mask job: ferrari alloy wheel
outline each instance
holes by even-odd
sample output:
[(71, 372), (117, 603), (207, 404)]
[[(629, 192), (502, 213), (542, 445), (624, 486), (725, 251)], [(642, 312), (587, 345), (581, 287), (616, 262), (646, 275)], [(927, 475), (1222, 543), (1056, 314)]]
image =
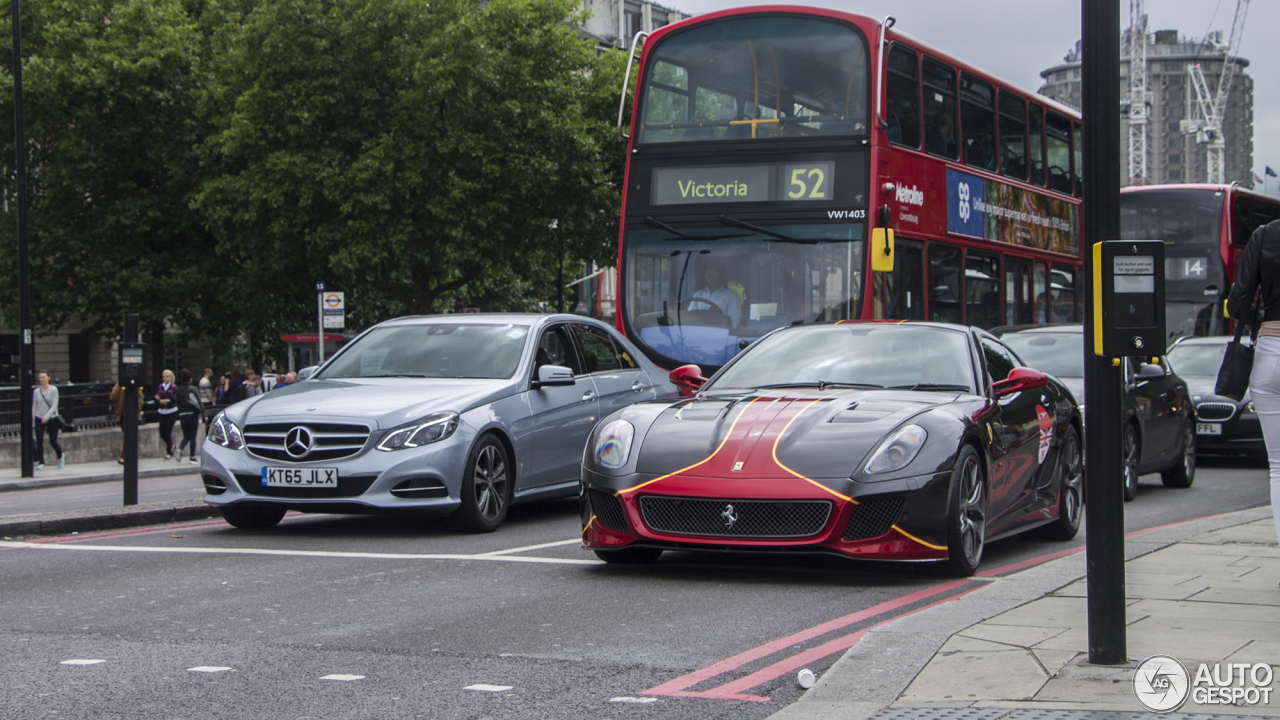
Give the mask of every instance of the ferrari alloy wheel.
[(649, 564), (655, 562), (661, 555), (663, 550), (655, 548), (637, 547), (628, 547), (623, 549), (613, 550), (595, 550), (595, 555), (607, 563), (616, 564)]
[(972, 446), (966, 444), (961, 448), (952, 477), (947, 519), (948, 567), (951, 574), (961, 577), (971, 576), (980, 564), (985, 544), (985, 519), (987, 508), (987, 498), (980, 458)]
[(1124, 431), (1123, 458), (1124, 465), (1123, 472), (1123, 495), (1125, 503), (1131, 501), (1136, 497), (1138, 490), (1140, 448), (1135, 425), (1131, 423), (1126, 423)]
[(1077, 534), (1083, 514), (1085, 484), (1080, 441), (1078, 432), (1074, 426), (1068, 426), (1061, 445), (1060, 460), (1057, 471), (1058, 487), (1057, 518), (1051, 523), (1036, 528), (1027, 535), (1036, 538), (1055, 541), (1067, 541), (1073, 539)]
[(457, 529), (467, 532), (481, 533), (492, 532), (498, 528), (506, 516), (511, 496), (510, 465), (505, 447), (494, 435), (484, 435), (473, 448), (468, 459), (461, 489), (461, 505), (450, 517), (451, 524)]
[(1176, 463), (1170, 468), (1161, 473), (1162, 480), (1165, 487), (1174, 488), (1189, 488), (1193, 484), (1196, 468), (1196, 455), (1194, 419), (1189, 418), (1184, 426), (1182, 454)]
[(224, 520), (234, 527), (242, 529), (267, 529), (275, 527), (282, 519), (287, 511), (283, 509), (261, 508), (244, 508), (233, 506), (222, 506), (220, 511)]

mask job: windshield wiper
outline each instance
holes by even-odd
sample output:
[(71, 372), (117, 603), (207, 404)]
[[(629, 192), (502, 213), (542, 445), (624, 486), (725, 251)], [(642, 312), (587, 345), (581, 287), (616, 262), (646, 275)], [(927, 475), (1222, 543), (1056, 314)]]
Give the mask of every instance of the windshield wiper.
[(893, 386), (887, 389), (900, 390), (927, 390), (950, 391), (961, 391), (968, 392), (972, 389), (968, 386), (955, 384), (920, 383), (912, 385), (907, 385)]
[(833, 242), (846, 242), (846, 240), (835, 238), (798, 238), (757, 226), (726, 215), (721, 215), (717, 218), (721, 223), (744, 228), (760, 234), (769, 236), (778, 241), (799, 244), (817, 244)]
[(816, 387), (821, 390), (831, 387), (853, 388), (860, 389), (884, 389), (881, 385), (858, 383), (848, 383), (818, 380), (820, 381), (799, 382), (791, 383), (780, 383), (757, 386), (757, 389), (792, 388), (793, 387)]
[(645, 217), (644, 221), (648, 224), (663, 230), (677, 236), (672, 238), (663, 238), (663, 241), (680, 241), (678, 240), (711, 241), (734, 238), (751, 237), (745, 234), (693, 235), (686, 233), (659, 221), (651, 217)]

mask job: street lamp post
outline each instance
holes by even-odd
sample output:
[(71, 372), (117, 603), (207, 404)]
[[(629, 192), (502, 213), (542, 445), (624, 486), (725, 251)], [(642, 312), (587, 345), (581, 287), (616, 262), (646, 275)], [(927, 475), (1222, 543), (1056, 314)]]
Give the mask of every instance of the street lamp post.
[(33, 477), (33, 442), (34, 431), (32, 414), (33, 364), (33, 334), (31, 318), (30, 271), (27, 242), (25, 136), (22, 91), (22, 64), (21, 57), (19, 0), (11, 0), (11, 7), (15, 120), (15, 160), (17, 195), (20, 355), (20, 423), (21, 441), (20, 460), (22, 477)]

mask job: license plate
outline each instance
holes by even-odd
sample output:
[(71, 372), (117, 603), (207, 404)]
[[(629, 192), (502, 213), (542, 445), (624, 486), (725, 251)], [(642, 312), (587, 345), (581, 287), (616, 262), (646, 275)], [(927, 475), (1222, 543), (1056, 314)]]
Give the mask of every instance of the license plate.
[(1196, 428), (1196, 434), (1213, 435), (1222, 435), (1222, 428), (1221, 424), (1215, 423), (1197, 423)]
[(329, 487), (336, 488), (338, 483), (338, 470), (334, 468), (288, 468), (268, 467), (264, 466), (261, 470), (261, 486), (272, 487)]

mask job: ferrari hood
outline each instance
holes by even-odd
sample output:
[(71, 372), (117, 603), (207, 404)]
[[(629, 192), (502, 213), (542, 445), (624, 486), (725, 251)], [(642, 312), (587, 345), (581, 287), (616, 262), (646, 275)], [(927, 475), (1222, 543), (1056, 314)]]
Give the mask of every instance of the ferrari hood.
[(920, 412), (958, 400), (958, 393), (886, 391), (788, 389), (729, 396), (711, 396), (672, 405), (661, 413), (647, 433), (637, 463), (637, 472), (663, 475), (678, 472), (689, 476), (722, 477), (781, 478), (801, 476), (812, 478), (849, 478), (875, 446), (889, 433)]

